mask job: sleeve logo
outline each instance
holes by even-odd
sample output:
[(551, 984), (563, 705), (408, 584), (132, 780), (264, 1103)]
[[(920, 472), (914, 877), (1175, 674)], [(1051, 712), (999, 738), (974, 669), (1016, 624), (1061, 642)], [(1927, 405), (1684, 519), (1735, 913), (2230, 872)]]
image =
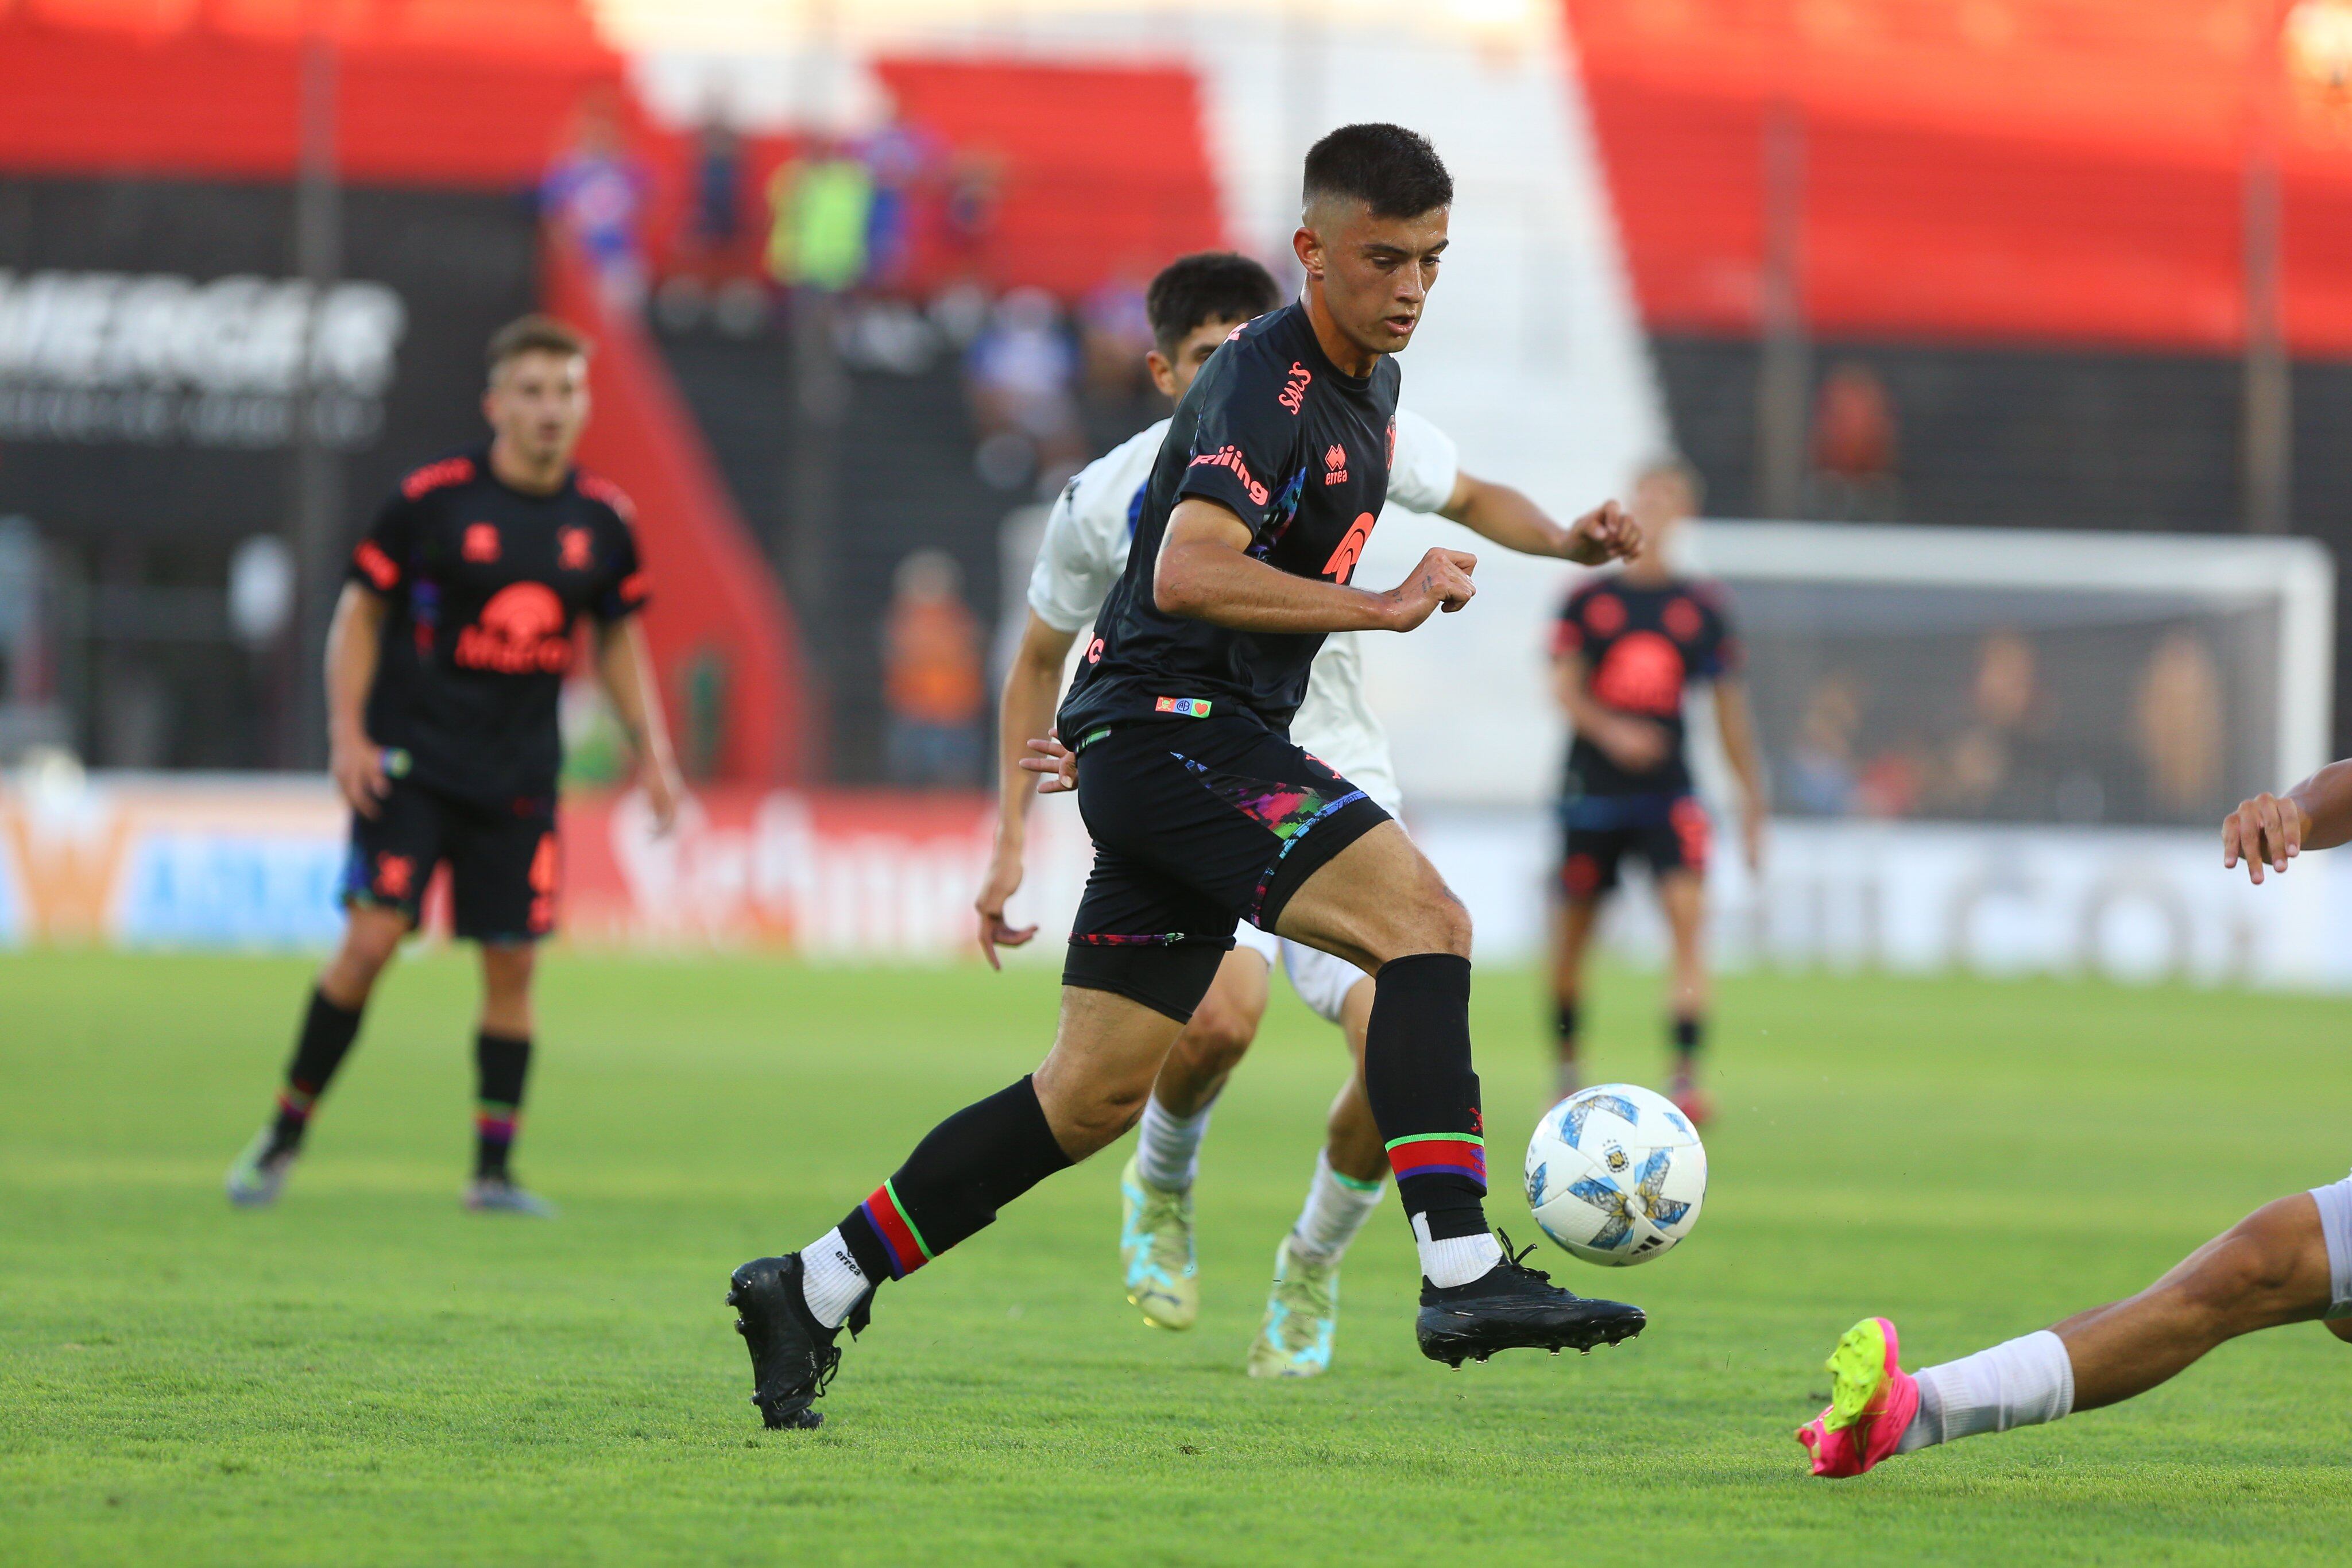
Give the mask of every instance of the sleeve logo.
[(1253, 506), (1264, 507), (1267, 502), (1268, 493), (1266, 486), (1255, 478), (1237, 447), (1228, 444), (1214, 452), (1197, 455), (1192, 458), (1188, 466), (1221, 466), (1231, 470), (1237, 476)]
[(1365, 511), (1358, 516), (1322, 570), (1322, 575), (1344, 586), (1349, 581), (1377, 520), (1374, 514)]
[(1295, 416), (1300, 413), (1306, 391), (1312, 380), (1312, 373), (1295, 360), (1288, 372), (1288, 379), (1278, 397), (1277, 402)]
[(373, 539), (362, 541), (355, 552), (356, 564), (379, 591), (388, 592), (399, 583), (400, 569)]

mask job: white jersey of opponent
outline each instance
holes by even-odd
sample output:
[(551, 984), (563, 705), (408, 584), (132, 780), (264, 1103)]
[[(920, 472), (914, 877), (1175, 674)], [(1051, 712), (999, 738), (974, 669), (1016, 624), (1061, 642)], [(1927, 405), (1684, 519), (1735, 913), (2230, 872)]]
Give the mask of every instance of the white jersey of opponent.
[[(1170, 422), (1164, 419), (1095, 461), (1072, 479), (1051, 509), (1028, 590), (1028, 604), (1043, 622), (1061, 632), (1076, 633), (1089, 625), (1127, 562), (1143, 491)], [(1402, 815), (1402, 801), (1384, 729), (1364, 698), (1360, 632), (1328, 635), (1312, 666), (1307, 692), (1290, 726), (1292, 740), (1358, 786), (1392, 815)], [(1451, 498), (1459, 474), (1455, 443), (1427, 420), (1400, 408), (1387, 499), (1412, 512), (1435, 513)]]

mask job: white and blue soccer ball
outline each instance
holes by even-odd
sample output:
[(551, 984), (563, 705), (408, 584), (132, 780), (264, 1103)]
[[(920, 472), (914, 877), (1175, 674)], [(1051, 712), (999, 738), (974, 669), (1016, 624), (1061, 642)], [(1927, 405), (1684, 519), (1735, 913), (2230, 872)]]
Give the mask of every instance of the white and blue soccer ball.
[(1646, 1088), (1618, 1082), (1587, 1088), (1565, 1099), (1543, 1115), (1531, 1139), (1526, 1160), (1527, 1194), (1537, 1222), (1553, 1241), (1582, 1260), (1606, 1266), (1628, 1266), (1655, 1259), (1679, 1243), (1695, 1227), (1704, 1200), (1707, 1176), (1706, 1150), (1689, 1120), (1666, 1098)]

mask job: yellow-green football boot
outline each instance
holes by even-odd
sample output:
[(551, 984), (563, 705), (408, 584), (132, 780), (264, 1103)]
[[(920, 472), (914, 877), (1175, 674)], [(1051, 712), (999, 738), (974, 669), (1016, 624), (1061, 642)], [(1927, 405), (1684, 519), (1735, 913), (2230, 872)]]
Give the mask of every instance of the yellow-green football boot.
[(1189, 1329), (1198, 1315), (1198, 1296), (1190, 1191), (1171, 1191), (1155, 1186), (1142, 1177), (1132, 1156), (1121, 1171), (1122, 1222), (1120, 1247), (1127, 1298), (1151, 1325), (1171, 1330)]
[(1320, 1375), (1328, 1368), (1335, 1332), (1339, 1268), (1337, 1258), (1318, 1264), (1295, 1255), (1287, 1235), (1278, 1248), (1274, 1280), (1263, 1323), (1249, 1351), (1245, 1370), (1253, 1377), (1304, 1377)]

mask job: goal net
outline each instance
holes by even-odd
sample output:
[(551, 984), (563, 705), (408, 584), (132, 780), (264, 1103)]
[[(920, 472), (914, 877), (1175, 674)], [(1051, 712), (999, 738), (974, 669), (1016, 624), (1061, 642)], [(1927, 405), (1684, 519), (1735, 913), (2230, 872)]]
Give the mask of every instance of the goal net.
[(1712, 521), (1688, 530), (1688, 568), (1724, 584), (1746, 651), (1747, 680), (1780, 816), (2039, 824), (2210, 825), (2242, 796), (2298, 779), (2326, 760), (2332, 716), (2333, 563), (2316, 542), (2296, 538)]

